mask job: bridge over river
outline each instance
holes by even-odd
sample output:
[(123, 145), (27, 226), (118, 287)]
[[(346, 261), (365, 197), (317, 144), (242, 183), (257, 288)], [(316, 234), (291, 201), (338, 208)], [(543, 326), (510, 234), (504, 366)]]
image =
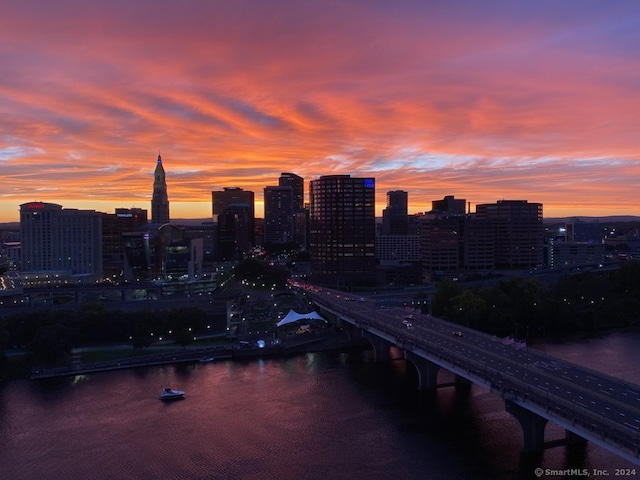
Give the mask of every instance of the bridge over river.
[(303, 290), (322, 312), (333, 315), (345, 325), (350, 325), (356, 333), (369, 339), (374, 348), (376, 359), (382, 361), (388, 358), (390, 345), (401, 348), (406, 359), (415, 365), (419, 376), (419, 389), (436, 388), (438, 369), (444, 368), (454, 373), (457, 380), (482, 386), (504, 399), (506, 409), (518, 420), (523, 432), (523, 451), (535, 451), (544, 448), (544, 429), (549, 420), (566, 429), (568, 440), (593, 442), (635, 463), (640, 465), (640, 387), (611, 376), (567, 362), (529, 348), (520, 348), (507, 344), (500, 338), (460, 326), (431, 316), (419, 314), (409, 315), (403, 308), (378, 308), (371, 302), (339, 292), (310, 286)]

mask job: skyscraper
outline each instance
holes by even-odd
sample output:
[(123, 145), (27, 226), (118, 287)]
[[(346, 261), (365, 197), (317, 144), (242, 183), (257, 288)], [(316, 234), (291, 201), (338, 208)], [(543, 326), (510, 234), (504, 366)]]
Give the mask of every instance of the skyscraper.
[(125, 238), (123, 234), (127, 232), (134, 232), (144, 225), (148, 224), (147, 210), (138, 208), (116, 208), (114, 214), (102, 213), (103, 250), (103, 263), (105, 278), (118, 278), (123, 274), (125, 257)]
[(165, 174), (160, 154), (158, 155), (157, 162), (154, 174), (153, 195), (152, 197), (151, 208), (152, 223), (159, 224), (170, 223), (169, 204)]
[(476, 217), (486, 222), (490, 222), (494, 233), (495, 249), (495, 262), (497, 268), (511, 268), (534, 267), (542, 264), (544, 259), (543, 255), (544, 243), (543, 206), (539, 203), (529, 203), (525, 200), (500, 200), (494, 204), (481, 204), (476, 206)]
[(407, 235), (408, 231), (408, 195), (407, 191), (398, 190), (387, 192), (387, 206), (383, 211), (383, 235)]
[(293, 205), (294, 209), (304, 209), (304, 182), (303, 178), (295, 174), (291, 173), (281, 173), (279, 180), (279, 186), (283, 187), (288, 186), (292, 188), (293, 192)]
[(239, 252), (248, 252), (255, 242), (255, 219), (254, 192), (244, 190), (237, 187), (225, 187), (223, 191), (212, 191), (212, 208), (213, 220), (218, 229), (218, 255), (227, 259)]
[(264, 244), (281, 244), (293, 241), (294, 225), (294, 201), (293, 190), (291, 186), (268, 186), (264, 188)]
[(283, 172), (279, 178), (279, 187), (290, 186), (293, 192), (293, 236), (292, 240), (304, 249), (307, 249), (308, 229), (308, 209), (305, 205), (305, 201), (304, 182), (303, 178), (293, 173)]
[(375, 180), (371, 178), (353, 178), (348, 175), (332, 175), (321, 177), (310, 182), (310, 254), (312, 279), (320, 283), (340, 287), (358, 284), (371, 284), (375, 282)]

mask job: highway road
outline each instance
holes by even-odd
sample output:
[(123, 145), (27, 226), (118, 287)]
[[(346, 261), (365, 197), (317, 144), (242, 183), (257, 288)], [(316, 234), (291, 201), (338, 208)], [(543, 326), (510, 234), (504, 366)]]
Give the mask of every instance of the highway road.
[(314, 301), (356, 321), (359, 327), (379, 332), (409, 350), (425, 353), (442, 366), (452, 366), (467, 374), (469, 379), (501, 394), (506, 398), (512, 397), (522, 403), (535, 406), (583, 430), (614, 440), (638, 456), (638, 441), (640, 434), (640, 386), (564, 361), (527, 347), (521, 347), (516, 343), (507, 344), (503, 339), (423, 314), (398, 307), (377, 309), (374, 302), (337, 291), (307, 287), (306, 292)]

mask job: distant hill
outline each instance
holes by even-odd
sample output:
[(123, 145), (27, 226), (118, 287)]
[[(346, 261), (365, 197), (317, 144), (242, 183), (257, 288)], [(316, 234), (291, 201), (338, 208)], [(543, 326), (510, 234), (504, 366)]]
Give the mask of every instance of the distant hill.
[(640, 222), (640, 216), (623, 215), (619, 216), (606, 216), (602, 217), (580, 216), (561, 217), (551, 218), (543, 218), (544, 223), (570, 223), (579, 221), (582, 222), (597, 222), (601, 223), (614, 222)]

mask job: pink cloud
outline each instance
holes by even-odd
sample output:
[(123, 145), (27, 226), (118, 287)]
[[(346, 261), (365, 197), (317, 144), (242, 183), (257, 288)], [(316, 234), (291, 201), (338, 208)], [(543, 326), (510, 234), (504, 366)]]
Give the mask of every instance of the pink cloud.
[(110, 4), (68, 1), (67, 6), (13, 2), (0, 19), (0, 148), (2, 221), (16, 219), (17, 204), (36, 199), (61, 203), (85, 201), (87, 208), (111, 198), (113, 207), (149, 203), (155, 154), (163, 152), (172, 206), (201, 204), (202, 217), (210, 212), (210, 190), (233, 184), (254, 190), (259, 198), (265, 185), (274, 184), (281, 171), (294, 171), (309, 180), (330, 173), (376, 175), (380, 210), (387, 190), (406, 188), (414, 210), (428, 210), (431, 201), (451, 193), (477, 204), (503, 198), (523, 198), (545, 203), (545, 216), (574, 208), (577, 215), (620, 209), (619, 213), (637, 213), (640, 160), (637, 149), (640, 67), (634, 59), (640, 42), (633, 26), (639, 7), (584, 5), (579, 11), (552, 3), (501, 2), (452, 8), (439, 2), (325, 2), (312, 5), (298, 2), (126, 2)]

